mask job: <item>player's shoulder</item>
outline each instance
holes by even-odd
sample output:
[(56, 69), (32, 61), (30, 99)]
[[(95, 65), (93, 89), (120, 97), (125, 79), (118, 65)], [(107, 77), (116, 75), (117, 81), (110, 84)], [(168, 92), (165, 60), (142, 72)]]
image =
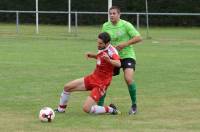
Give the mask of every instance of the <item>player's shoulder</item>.
[(108, 49), (115, 49), (115, 47), (111, 44), (110, 44)]
[(131, 25), (132, 25), (130, 22), (122, 19), (120, 20), (121, 22), (124, 26)]
[(108, 53), (111, 54), (118, 54), (118, 52), (114, 46), (110, 45), (108, 49)]
[(107, 51), (108, 56), (111, 58), (115, 60), (119, 60), (120, 58), (119, 54), (118, 53), (118, 52), (114, 46), (110, 45)]
[(110, 27), (110, 25), (112, 25), (110, 21), (106, 22), (103, 24), (103, 27)]

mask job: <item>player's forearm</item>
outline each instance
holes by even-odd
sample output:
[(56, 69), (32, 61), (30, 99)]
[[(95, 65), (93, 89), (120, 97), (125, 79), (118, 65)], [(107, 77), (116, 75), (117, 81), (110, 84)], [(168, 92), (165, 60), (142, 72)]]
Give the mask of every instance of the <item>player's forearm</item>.
[(128, 46), (134, 44), (138, 43), (138, 42), (142, 41), (142, 40), (141, 36), (136, 36), (134, 37), (128, 41), (123, 43), (125, 44), (124, 45)]
[(87, 54), (88, 58), (92, 58), (96, 59), (97, 55), (92, 53), (88, 53), (90, 54)]
[(115, 67), (121, 67), (121, 64), (120, 60), (114, 60), (110, 59), (110, 63)]
[(116, 46), (116, 49), (119, 51), (128, 46), (139, 42), (143, 40), (142, 39), (140, 36), (136, 36), (134, 37), (128, 41), (122, 43)]

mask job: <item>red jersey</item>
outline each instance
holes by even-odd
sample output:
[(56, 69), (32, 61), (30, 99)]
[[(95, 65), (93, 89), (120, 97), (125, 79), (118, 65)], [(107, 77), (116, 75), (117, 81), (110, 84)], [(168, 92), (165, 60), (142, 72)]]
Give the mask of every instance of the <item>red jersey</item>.
[(106, 53), (112, 60), (119, 60), (120, 58), (116, 49), (111, 45), (109, 45), (106, 49), (102, 50), (99, 50), (98, 54), (97, 55), (97, 61), (96, 68), (92, 74), (85, 77), (84, 78), (85, 87), (87, 90), (91, 90), (91, 93), (90, 95), (97, 103), (101, 97), (105, 94), (105, 92), (110, 84), (110, 83), (112, 79), (113, 72), (114, 66), (105, 60), (103, 57)]
[(96, 68), (93, 73), (93, 76), (97, 79), (99, 80), (97, 81), (103, 82), (105, 84), (109, 84), (112, 79), (113, 72), (114, 66), (110, 63), (106, 61), (103, 57), (106, 53), (110, 58), (110, 59), (115, 60), (120, 60), (120, 58), (116, 49), (111, 45), (109, 45), (106, 49), (102, 50), (99, 50), (97, 56), (96, 60), (97, 58)]

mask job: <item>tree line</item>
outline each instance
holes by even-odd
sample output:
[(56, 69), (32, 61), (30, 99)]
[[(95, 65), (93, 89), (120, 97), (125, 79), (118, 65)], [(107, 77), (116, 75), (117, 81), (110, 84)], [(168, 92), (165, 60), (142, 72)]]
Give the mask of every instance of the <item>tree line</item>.
[[(200, 1), (198, 0), (158, 0), (148, 0), (148, 6), (149, 12), (174, 13), (200, 13)], [(169, 26), (200, 26), (200, 16), (149, 16), (150, 25)], [(101, 11), (106, 12), (108, 7), (107, 0), (71, 0), (71, 11)], [(16, 10), (35, 11), (35, 0), (0, 0), (0, 10)], [(116, 5), (120, 7), (122, 12), (145, 12), (145, 0), (113, 0), (113, 5)], [(68, 0), (39, 0), (39, 11), (68, 11)], [(101, 24), (107, 20), (107, 15), (94, 15), (78, 14), (78, 25), (96, 25)], [(39, 14), (40, 23), (49, 24), (67, 24), (68, 20), (67, 14)], [(35, 23), (35, 14), (30, 14), (24, 13), (19, 15), (20, 21), (22, 23)], [(0, 22), (15, 22), (16, 14), (12, 13), (0, 13)], [(136, 23), (136, 16), (132, 15), (122, 15), (122, 18), (131, 21), (132, 23)], [(140, 23), (144, 25), (146, 20), (145, 16), (140, 16)], [(76, 16), (72, 15), (72, 24), (73, 24)]]

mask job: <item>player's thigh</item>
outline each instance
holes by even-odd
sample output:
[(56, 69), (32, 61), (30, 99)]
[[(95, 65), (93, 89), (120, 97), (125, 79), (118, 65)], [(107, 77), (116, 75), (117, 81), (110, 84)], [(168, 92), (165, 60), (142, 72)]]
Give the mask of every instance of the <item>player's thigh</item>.
[(133, 69), (134, 68), (127, 68), (125, 69), (124, 70), (124, 78), (126, 82), (128, 85), (132, 83), (134, 79), (134, 75), (135, 73)]
[(124, 78), (126, 82), (128, 85), (132, 83), (134, 79), (134, 74), (135, 70), (136, 62), (134, 59), (130, 58), (126, 58), (121, 60), (122, 66), (124, 73)]
[(102, 96), (106, 93), (106, 89), (109, 87), (106, 85), (101, 85), (94, 87), (91, 92), (90, 95), (90, 97), (94, 99), (96, 103), (97, 102), (98, 102)]
[(86, 90), (84, 82), (84, 78), (78, 78), (80, 79), (75, 79), (75, 80), (68, 82), (70, 83), (65, 84), (64, 89), (66, 89), (64, 90), (69, 92), (78, 91), (85, 91)]

